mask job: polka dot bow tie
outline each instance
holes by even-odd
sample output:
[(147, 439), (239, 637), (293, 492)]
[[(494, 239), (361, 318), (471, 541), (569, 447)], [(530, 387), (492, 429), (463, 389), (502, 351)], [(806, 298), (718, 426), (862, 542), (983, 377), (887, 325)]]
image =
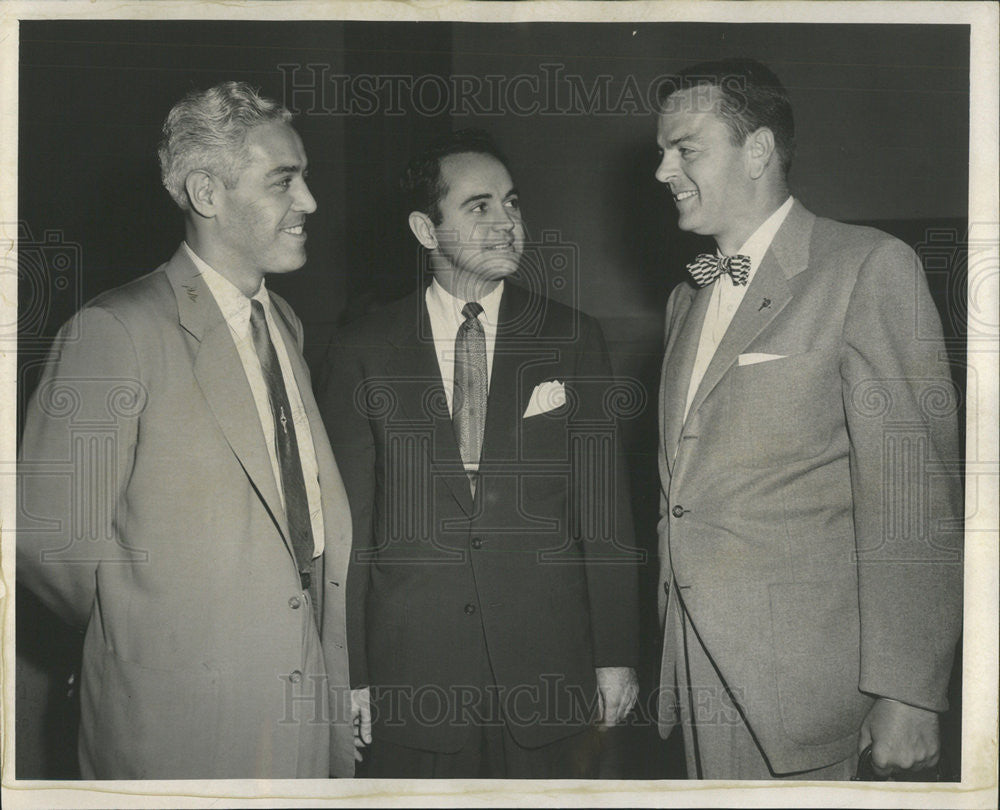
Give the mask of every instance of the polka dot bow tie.
[(707, 286), (719, 276), (726, 273), (730, 274), (734, 284), (741, 286), (746, 285), (750, 269), (751, 261), (750, 257), (742, 254), (738, 254), (731, 256), (719, 256), (715, 254), (702, 253), (698, 255), (695, 260), (687, 265), (687, 269), (697, 286), (702, 287)]

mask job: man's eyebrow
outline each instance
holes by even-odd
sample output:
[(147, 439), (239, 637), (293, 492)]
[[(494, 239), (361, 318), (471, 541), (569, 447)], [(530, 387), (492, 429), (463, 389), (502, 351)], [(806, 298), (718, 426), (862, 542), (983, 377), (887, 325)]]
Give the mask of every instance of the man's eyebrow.
[(697, 135), (694, 133), (687, 132), (689, 133), (684, 133), (677, 137), (670, 140), (669, 144), (673, 146), (683, 141), (690, 140), (697, 140)]
[(481, 194), (473, 195), (465, 199), (461, 204), (463, 207), (473, 202), (491, 199), (492, 195), (488, 193), (483, 193)]
[(279, 166), (269, 171), (266, 176), (270, 177), (275, 175), (292, 173), (292, 174), (300, 172), (302, 170), (302, 166), (298, 164), (290, 164), (292, 165)]
[(512, 187), (506, 194), (503, 199), (507, 199), (514, 196), (519, 196), (519, 191), (516, 187)]

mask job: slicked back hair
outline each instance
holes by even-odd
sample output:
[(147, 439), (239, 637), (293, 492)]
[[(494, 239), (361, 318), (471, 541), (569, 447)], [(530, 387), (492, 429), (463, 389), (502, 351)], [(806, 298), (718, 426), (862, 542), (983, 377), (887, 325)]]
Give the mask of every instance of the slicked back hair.
[(685, 68), (675, 75), (665, 80), (660, 89), (659, 100), (661, 112), (671, 112), (671, 97), (676, 92), (690, 88), (707, 87), (718, 87), (718, 105), (715, 111), (731, 131), (733, 145), (742, 145), (749, 134), (762, 127), (768, 127), (774, 135), (776, 151), (783, 174), (786, 179), (796, 150), (793, 112), (787, 92), (777, 76), (763, 63), (749, 58), (731, 58), (716, 61), (705, 62)]
[(489, 155), (495, 158), (510, 172), (507, 160), (489, 134), (483, 129), (461, 129), (432, 141), (425, 150), (410, 160), (400, 178), (400, 187), (403, 193), (408, 212), (419, 211), (427, 214), (435, 225), (439, 225), (442, 219), (440, 202), (449, 190), (441, 175), (441, 160), (451, 155), (470, 153)]

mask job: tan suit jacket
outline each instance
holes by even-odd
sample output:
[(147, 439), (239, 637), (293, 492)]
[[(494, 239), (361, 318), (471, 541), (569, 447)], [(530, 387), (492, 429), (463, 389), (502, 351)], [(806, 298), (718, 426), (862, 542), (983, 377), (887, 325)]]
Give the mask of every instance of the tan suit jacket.
[[(318, 464), (327, 551), (317, 566), (311, 595), (301, 589), (278, 491), (252, 395), (230, 331), (199, 272), (182, 249), (160, 269), (92, 301), (62, 328), (28, 409), (20, 455), (17, 576), (68, 622), (86, 631), (81, 686), (80, 762), (84, 778), (174, 778), (321, 777), (353, 774), (344, 601), (351, 529), (346, 495), (311, 392), (309, 374), (301, 357), (302, 327), (286, 302), (271, 293), (311, 429)], [(314, 612), (322, 618), (322, 649)]]
[(848, 757), (874, 696), (885, 696), (938, 711), (944, 710), (952, 657), (961, 622), (961, 531), (955, 395), (943, 349), (940, 322), (917, 258), (906, 245), (878, 231), (816, 218), (797, 202), (776, 234), (684, 417), (685, 397), (711, 289), (682, 284), (669, 297), (660, 405), (661, 427), (660, 615), (666, 631), (661, 677), (661, 734), (669, 733), (673, 720), (672, 691), (683, 656), (676, 615), (683, 601), (697, 634), (774, 769), (782, 773), (817, 767)]

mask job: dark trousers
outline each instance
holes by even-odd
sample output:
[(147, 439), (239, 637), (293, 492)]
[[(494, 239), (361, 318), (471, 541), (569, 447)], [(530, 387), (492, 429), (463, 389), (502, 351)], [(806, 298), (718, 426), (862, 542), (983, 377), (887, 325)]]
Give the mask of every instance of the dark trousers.
[(539, 748), (530, 749), (520, 746), (510, 734), (505, 725), (495, 726), (477, 726), (469, 737), (467, 745), (454, 754), (421, 750), (374, 739), (369, 754), (368, 776), (375, 778), (510, 778), (563, 779), (570, 778), (589, 779), (596, 778), (600, 747), (599, 731), (591, 728)]
[(464, 716), (470, 724), (463, 745), (458, 751), (445, 753), (396, 744), (382, 738), (377, 718), (373, 727), (373, 740), (367, 755), (367, 776), (377, 778), (524, 778), (550, 779), (571, 778), (589, 779), (597, 777), (602, 741), (600, 732), (594, 727), (575, 728), (569, 736), (538, 748), (524, 748), (511, 735), (498, 700), (498, 693), (483, 633), (479, 643), (466, 652), (478, 659), (479, 682), (476, 692), (480, 697)]

